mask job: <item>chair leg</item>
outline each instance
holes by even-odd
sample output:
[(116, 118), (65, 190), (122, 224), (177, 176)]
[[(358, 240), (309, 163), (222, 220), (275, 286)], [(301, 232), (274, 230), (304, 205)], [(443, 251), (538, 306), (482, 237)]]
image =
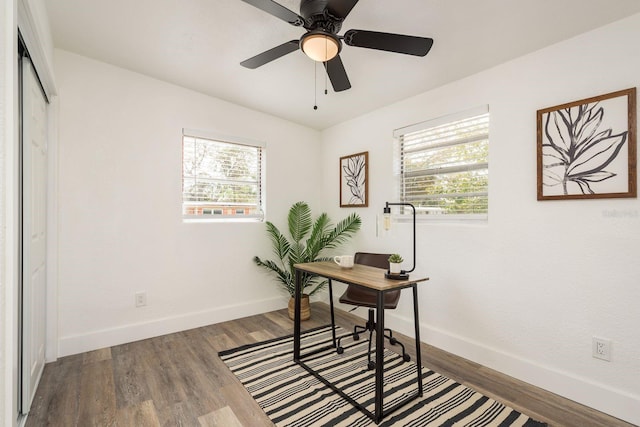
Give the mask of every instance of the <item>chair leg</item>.
[(359, 325), (355, 325), (354, 327), (352, 336), (355, 341), (359, 340), (359, 334), (368, 330), (367, 327), (364, 327)]
[(387, 337), (392, 345), (395, 345), (399, 343), (399, 341), (394, 337), (393, 336), (393, 332), (391, 329), (385, 328), (385, 332), (388, 334)]
[[(372, 371), (375, 367), (375, 363), (372, 359), (372, 342), (373, 334), (375, 331), (375, 321), (374, 319), (375, 313), (373, 309), (369, 309), (367, 322), (365, 326), (355, 325), (353, 331), (352, 336), (355, 341), (359, 340), (359, 334), (366, 331), (369, 331), (369, 337), (367, 357), (368, 361), (367, 368)], [(405, 346), (394, 337), (391, 329), (385, 328), (384, 332), (385, 332), (384, 336), (388, 339), (391, 345), (400, 345), (402, 350), (402, 356), (404, 361), (406, 362), (410, 361), (410, 357), (405, 350)], [(338, 354), (342, 354), (344, 351), (340, 344), (342, 338), (347, 336), (342, 336), (337, 339), (337, 346), (336, 350)]]
[[(355, 325), (353, 329), (352, 336), (355, 342), (359, 340), (359, 334), (366, 331), (370, 331), (375, 328), (375, 324), (373, 320), (373, 311), (371, 308), (369, 311), (369, 318), (365, 326)], [(336, 346), (336, 350), (337, 354), (343, 354), (344, 348), (340, 345), (342, 338), (347, 336), (342, 336), (337, 339)]]
[(391, 345), (398, 345), (401, 347), (402, 351), (402, 355), (403, 359), (405, 362), (409, 362), (411, 360), (410, 355), (406, 353), (405, 347), (401, 342), (394, 338), (391, 334), (387, 335), (385, 333), (385, 339), (386, 337), (389, 341)]

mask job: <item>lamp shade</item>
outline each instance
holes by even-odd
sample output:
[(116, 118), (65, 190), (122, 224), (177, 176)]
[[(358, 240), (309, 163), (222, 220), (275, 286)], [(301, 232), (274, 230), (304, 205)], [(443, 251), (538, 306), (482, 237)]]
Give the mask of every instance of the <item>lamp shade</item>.
[(384, 209), (383, 214), (383, 227), (385, 231), (387, 231), (391, 229), (391, 210), (388, 204), (387, 204)]
[(340, 52), (341, 46), (340, 41), (334, 35), (323, 32), (308, 32), (301, 40), (301, 48), (306, 55), (314, 61), (323, 62), (331, 60)]

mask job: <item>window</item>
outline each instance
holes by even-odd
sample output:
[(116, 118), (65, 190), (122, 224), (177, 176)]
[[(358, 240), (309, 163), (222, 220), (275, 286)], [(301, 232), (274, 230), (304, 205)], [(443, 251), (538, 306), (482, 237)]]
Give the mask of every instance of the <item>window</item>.
[(403, 201), (414, 204), (416, 212), (425, 215), (454, 215), (458, 218), (486, 218), (488, 211), (488, 181), (489, 119), (488, 106), (398, 129), (394, 133), (399, 149), (400, 196)]
[(262, 220), (264, 216), (262, 177), (264, 154), (264, 144), (244, 141), (234, 138), (211, 135), (201, 131), (193, 131), (184, 129), (183, 135), (182, 211), (185, 219), (195, 219), (230, 220), (236, 219)]

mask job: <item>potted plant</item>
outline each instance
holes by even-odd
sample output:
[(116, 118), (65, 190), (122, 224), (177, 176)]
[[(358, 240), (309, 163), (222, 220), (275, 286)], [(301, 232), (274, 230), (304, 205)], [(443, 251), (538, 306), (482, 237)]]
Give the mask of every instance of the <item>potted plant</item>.
[[(296, 202), (290, 209), (288, 215), (288, 228), (290, 239), (286, 236), (272, 223), (267, 220), (266, 225), (267, 234), (272, 244), (275, 260), (264, 260), (257, 256), (253, 258), (255, 264), (272, 272), (284, 291), (289, 294), (289, 318), (294, 319), (293, 309), (295, 292), (295, 273), (294, 264), (311, 262), (332, 260), (332, 257), (321, 257), (323, 250), (335, 248), (346, 241), (361, 228), (361, 219), (356, 213), (352, 213), (334, 226), (326, 213), (322, 213), (314, 221), (308, 204), (304, 202)], [(310, 318), (309, 297), (320, 291), (329, 282), (315, 276), (303, 275), (302, 280), (302, 321)]]
[(393, 254), (388, 257), (389, 264), (389, 272), (392, 274), (400, 274), (401, 270), (401, 263), (404, 261), (401, 255), (397, 254)]

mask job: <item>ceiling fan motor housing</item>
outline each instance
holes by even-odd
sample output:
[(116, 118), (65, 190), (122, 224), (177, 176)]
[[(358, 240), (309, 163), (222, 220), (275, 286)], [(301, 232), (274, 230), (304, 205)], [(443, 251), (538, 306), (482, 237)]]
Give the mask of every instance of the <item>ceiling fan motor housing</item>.
[(300, 15), (305, 19), (305, 23), (304, 27), (309, 30), (321, 30), (334, 35), (340, 31), (343, 19), (332, 15), (328, 6), (329, 0), (301, 0), (300, 11)]

